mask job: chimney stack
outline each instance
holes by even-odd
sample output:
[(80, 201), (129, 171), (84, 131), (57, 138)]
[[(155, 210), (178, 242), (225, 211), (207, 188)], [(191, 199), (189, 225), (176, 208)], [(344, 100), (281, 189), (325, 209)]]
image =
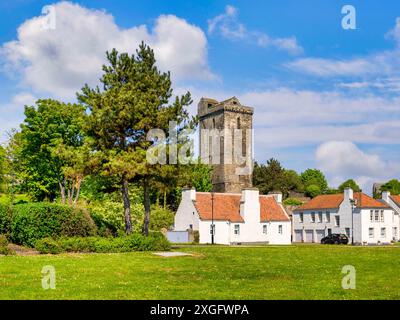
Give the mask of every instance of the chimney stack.
[(389, 191), (383, 191), (382, 194), (382, 200), (387, 203), (389, 203), (391, 194)]
[(282, 192), (278, 191), (272, 191), (274, 192), (269, 192), (268, 195), (270, 195), (274, 197), (275, 201), (279, 204), (281, 204), (283, 199), (283, 195)]
[(344, 199), (345, 201), (349, 201), (354, 199), (354, 196), (353, 189), (352, 189), (349, 187), (348, 187), (344, 189)]
[(195, 201), (196, 199), (196, 190), (193, 188), (187, 188), (187, 187), (182, 189), (182, 200), (187, 201)]

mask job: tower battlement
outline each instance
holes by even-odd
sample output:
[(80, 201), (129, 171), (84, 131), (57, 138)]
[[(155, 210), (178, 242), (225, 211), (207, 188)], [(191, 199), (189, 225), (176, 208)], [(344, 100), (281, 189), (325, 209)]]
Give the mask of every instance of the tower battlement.
[[(198, 105), (198, 113), (200, 124), (200, 155), (209, 154), (213, 146), (217, 148), (215, 144), (217, 142), (219, 146), (219, 150), (213, 151), (219, 154), (219, 161), (216, 165), (212, 160), (213, 166), (213, 174), (212, 179), (214, 192), (228, 192), (239, 193), (242, 189), (252, 187), (252, 174), (242, 170), (237, 170), (246, 167), (249, 163), (239, 164), (231, 161), (227, 162), (226, 159), (231, 159), (235, 157), (231, 154), (227, 157), (226, 152), (232, 153), (233, 140), (224, 137), (225, 132), (233, 133), (235, 129), (241, 129), (242, 133), (240, 149), (240, 152), (243, 157), (250, 157), (251, 167), (253, 162), (252, 137), (247, 135), (247, 131), (253, 130), (253, 117), (254, 109), (247, 106), (243, 106), (235, 96), (231, 98), (220, 102), (214, 99), (208, 98), (202, 98)], [(203, 150), (205, 144), (202, 141), (202, 133), (205, 129), (210, 130), (215, 130), (223, 134), (217, 137), (209, 137), (208, 153)]]

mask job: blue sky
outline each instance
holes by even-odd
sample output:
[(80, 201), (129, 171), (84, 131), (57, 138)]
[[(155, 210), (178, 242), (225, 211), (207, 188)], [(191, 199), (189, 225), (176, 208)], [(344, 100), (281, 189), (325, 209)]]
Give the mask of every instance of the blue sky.
[[(32, 104), (36, 99), (51, 97), (73, 102), (76, 91), (86, 82), (96, 84), (104, 58), (104, 52), (114, 47), (122, 51), (132, 52), (141, 40), (145, 40), (155, 49), (161, 68), (172, 71), (176, 93), (191, 90), (196, 104), (201, 95), (223, 99), (235, 95), (245, 104), (255, 107), (255, 152), (257, 160), (262, 162), (271, 157), (278, 158), (287, 167), (301, 171), (309, 167), (317, 167), (325, 171), (333, 187), (347, 178), (355, 178), (368, 192), (372, 182), (400, 176), (400, 97), (400, 19), (400, 2), (371, 0), (355, 1), (182, 1), (96, 1), (54, 2), (27, 0), (19, 0), (11, 2), (0, 1), (0, 88), (1, 134), (18, 125), (22, 118), (24, 104)], [(341, 22), (343, 15), (341, 9), (346, 3), (356, 8), (356, 30), (343, 30)], [(42, 7), (53, 4), (55, 21), (54, 28), (47, 28), (51, 13), (42, 15)]]

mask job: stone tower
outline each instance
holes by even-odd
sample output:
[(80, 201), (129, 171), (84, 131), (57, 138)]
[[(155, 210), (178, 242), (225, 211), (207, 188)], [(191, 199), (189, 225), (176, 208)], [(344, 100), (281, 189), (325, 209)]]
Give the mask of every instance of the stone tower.
[[(242, 189), (252, 187), (253, 149), (252, 145), (253, 113), (253, 108), (241, 105), (239, 101), (235, 96), (229, 99), (221, 102), (207, 98), (202, 98), (198, 105), (198, 111), (200, 131), (200, 155), (203, 163), (208, 163), (213, 165), (213, 174), (212, 179), (214, 192), (240, 193)], [(242, 160), (236, 161), (237, 153)]]

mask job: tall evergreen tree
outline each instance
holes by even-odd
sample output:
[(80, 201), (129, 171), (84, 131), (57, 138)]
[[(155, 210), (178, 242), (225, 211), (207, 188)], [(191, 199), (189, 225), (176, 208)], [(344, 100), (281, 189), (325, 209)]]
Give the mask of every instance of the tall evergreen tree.
[(103, 75), (101, 79), (103, 88), (91, 88), (86, 84), (78, 95), (78, 100), (89, 108), (89, 120), (87, 124), (87, 134), (92, 137), (94, 152), (92, 156), (97, 158), (99, 171), (103, 174), (118, 177), (124, 205), (125, 227), (127, 234), (132, 231), (130, 212), (129, 189), (129, 182), (135, 180), (143, 184), (145, 215), (143, 229), (144, 234), (148, 234), (150, 218), (150, 188), (152, 180), (163, 171), (169, 170), (173, 172), (170, 167), (161, 165), (151, 165), (146, 160), (146, 151), (155, 144), (145, 139), (148, 131), (156, 128), (168, 132), (169, 121), (176, 121), (181, 131), (195, 124), (191, 121), (185, 108), (192, 103), (190, 92), (171, 101), (173, 91), (171, 87), (170, 73), (160, 72), (157, 68), (153, 50), (142, 42), (135, 55), (120, 54), (114, 49), (107, 53), (108, 65), (103, 66)]

